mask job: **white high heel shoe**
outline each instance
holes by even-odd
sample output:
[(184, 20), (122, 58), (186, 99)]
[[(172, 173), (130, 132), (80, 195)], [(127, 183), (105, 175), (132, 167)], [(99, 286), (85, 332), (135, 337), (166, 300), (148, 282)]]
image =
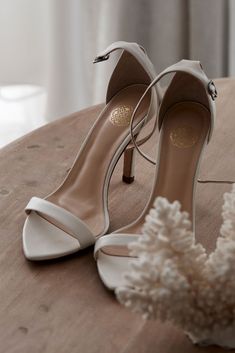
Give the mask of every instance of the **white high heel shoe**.
[[(194, 216), (195, 212), (194, 201), (195, 190), (200, 160), (204, 146), (209, 142), (213, 130), (215, 109), (214, 100), (217, 94), (213, 82), (207, 78), (199, 62), (186, 60), (182, 60), (166, 69), (153, 80), (139, 101), (132, 116), (132, 122), (149, 92), (160, 79), (169, 73), (174, 75), (164, 95), (158, 114), (158, 123), (160, 131), (160, 140), (157, 167), (151, 196), (143, 212), (136, 221), (111, 234), (103, 236), (96, 241), (94, 254), (97, 261), (99, 275), (105, 286), (112, 290), (122, 287), (128, 286), (128, 282), (124, 274), (128, 272), (133, 259), (129, 249), (130, 244), (138, 239), (137, 235), (140, 234), (146, 217), (153, 205), (154, 201), (157, 197), (163, 197), (171, 202), (178, 200), (182, 206), (182, 210), (188, 212), (194, 230)], [(148, 161), (149, 157), (140, 152)]]
[[(129, 144), (131, 140), (129, 125), (133, 110), (140, 98), (155, 75), (154, 69), (143, 48), (135, 43), (129, 43), (120, 41), (112, 44), (94, 60), (95, 63), (107, 60), (112, 52), (121, 49), (122, 53), (109, 82), (106, 99), (106, 105), (94, 124), (82, 146), (74, 163), (67, 177), (58, 188), (44, 199), (33, 197), (29, 202), (25, 209), (28, 216), (25, 222), (23, 230), (23, 248), (26, 258), (33, 260), (43, 260), (56, 258), (74, 253), (95, 243), (96, 239), (106, 233), (109, 227), (109, 216), (107, 202), (107, 196), (110, 179), (116, 164), (121, 155), (125, 151), (123, 180), (129, 183), (133, 181), (133, 148)], [(157, 96), (154, 87), (146, 96), (136, 119), (134, 134), (138, 134), (142, 125), (156, 114)]]

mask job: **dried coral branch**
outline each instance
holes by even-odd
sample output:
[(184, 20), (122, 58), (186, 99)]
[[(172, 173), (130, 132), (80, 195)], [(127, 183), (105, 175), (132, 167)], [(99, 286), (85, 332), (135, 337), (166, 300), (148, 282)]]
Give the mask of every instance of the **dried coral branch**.
[(220, 344), (224, 346), (235, 345), (235, 338), (231, 339), (231, 328), (235, 327), (235, 197), (235, 185), (231, 193), (224, 194), (223, 219), (223, 224), (221, 228), (221, 234), (217, 240), (216, 249), (209, 257), (202, 245), (195, 243), (189, 216), (186, 212), (181, 212), (179, 202), (169, 203), (165, 198), (159, 197), (155, 200), (154, 207), (146, 218), (142, 234), (136, 242), (130, 244), (131, 253), (134, 257), (131, 265), (131, 270), (126, 276), (128, 287), (116, 289), (116, 293), (120, 302), (135, 312), (141, 313), (145, 319), (154, 319), (169, 320), (189, 333), (194, 341)]

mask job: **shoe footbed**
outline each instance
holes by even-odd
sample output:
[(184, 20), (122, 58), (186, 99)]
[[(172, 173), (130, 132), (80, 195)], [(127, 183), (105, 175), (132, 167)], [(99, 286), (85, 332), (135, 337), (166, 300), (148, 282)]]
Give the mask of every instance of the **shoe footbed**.
[[(159, 155), (154, 184), (150, 199), (142, 215), (132, 224), (119, 230), (120, 233), (140, 234), (146, 216), (153, 205), (155, 198), (159, 196), (166, 197), (170, 203), (177, 200), (181, 203), (181, 210), (188, 212), (192, 221), (194, 218), (193, 200), (194, 190), (194, 183), (201, 153), (209, 132), (210, 126), (210, 112), (201, 104), (193, 102), (184, 102), (176, 104), (168, 110), (165, 115), (161, 131), (158, 155)], [(127, 247), (119, 246), (110, 246), (102, 249), (103, 252), (109, 255), (122, 256), (130, 256)]]
[[(106, 226), (103, 197), (103, 189), (107, 171), (115, 153), (129, 133), (129, 124), (132, 113), (135, 107), (145, 90), (147, 85), (140, 84), (127, 87), (114, 96), (106, 106), (94, 125), (85, 145), (83, 147), (74, 163), (68, 176), (61, 186), (52, 194), (46, 199), (62, 207), (81, 219), (88, 227), (94, 235), (96, 237), (103, 233)], [(151, 93), (145, 97), (135, 119), (136, 123), (140, 122), (148, 112), (151, 97)], [(43, 214), (43, 217), (63, 230), (67, 231), (63, 226)]]

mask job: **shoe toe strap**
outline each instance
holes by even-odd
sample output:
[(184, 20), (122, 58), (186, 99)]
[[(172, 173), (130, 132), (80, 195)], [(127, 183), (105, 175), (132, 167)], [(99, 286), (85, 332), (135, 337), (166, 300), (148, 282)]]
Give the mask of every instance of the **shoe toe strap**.
[(106, 235), (101, 237), (96, 241), (94, 251), (94, 256), (97, 261), (99, 251), (106, 247), (110, 247), (117, 246), (117, 247), (126, 246), (126, 247), (132, 242), (136, 241), (137, 239), (137, 235), (135, 234), (129, 234), (111, 233), (113, 234)]
[(33, 211), (50, 218), (53, 221), (57, 224), (61, 225), (65, 229), (67, 230), (69, 235), (77, 239), (79, 243), (81, 249), (85, 248), (95, 243), (95, 237), (84, 222), (74, 215), (68, 211), (55, 204), (43, 199), (36, 197), (32, 197), (25, 209), (26, 215)]

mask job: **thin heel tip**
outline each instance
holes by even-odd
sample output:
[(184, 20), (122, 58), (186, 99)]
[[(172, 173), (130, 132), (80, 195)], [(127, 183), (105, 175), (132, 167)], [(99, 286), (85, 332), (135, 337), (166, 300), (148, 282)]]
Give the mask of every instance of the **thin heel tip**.
[(134, 176), (130, 177), (128, 177), (124, 175), (122, 177), (122, 181), (128, 184), (130, 184), (134, 182)]

